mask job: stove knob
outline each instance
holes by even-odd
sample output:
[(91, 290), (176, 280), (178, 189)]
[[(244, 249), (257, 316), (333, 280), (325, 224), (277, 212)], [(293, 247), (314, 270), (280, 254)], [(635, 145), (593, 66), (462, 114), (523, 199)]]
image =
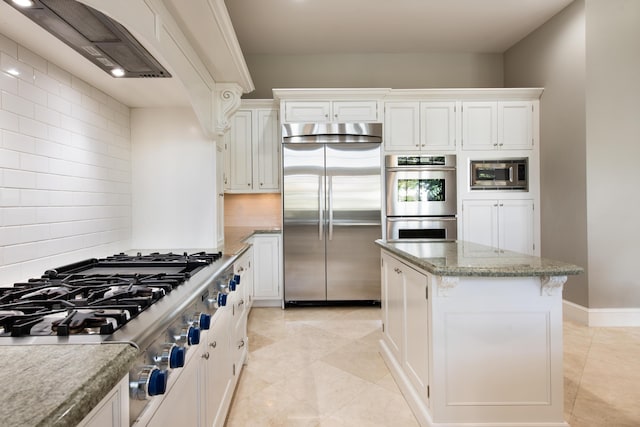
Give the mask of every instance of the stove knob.
[(163, 344), (158, 355), (153, 358), (154, 363), (161, 369), (167, 369), (172, 368), (179, 367), (183, 366), (184, 362), (179, 366), (175, 366), (174, 359), (174, 354), (176, 350), (180, 348), (175, 344), (167, 343)]
[(176, 368), (184, 367), (185, 361), (186, 351), (185, 347), (175, 346), (171, 349), (169, 361), (169, 367), (173, 369)]
[(223, 293), (219, 293), (218, 296), (218, 307), (222, 307), (226, 306), (227, 299), (227, 295)]
[(165, 393), (168, 379), (168, 372), (160, 369), (154, 365), (148, 365), (143, 367), (134, 375), (134, 379), (130, 383), (130, 397), (136, 400), (146, 400), (153, 396)]
[(211, 319), (211, 315), (205, 313), (201, 313), (199, 319), (199, 324), (201, 329), (204, 330), (208, 330), (210, 329)]
[(200, 340), (200, 329), (196, 327), (192, 326), (190, 326), (187, 333), (187, 341), (188, 345), (195, 345), (199, 344)]
[(148, 395), (153, 396), (163, 394), (165, 393), (168, 379), (167, 371), (162, 371), (156, 368), (151, 372), (148, 383)]
[(235, 274), (233, 279), (236, 283), (237, 284), (239, 285), (240, 283), (241, 276), (239, 274)]
[(232, 279), (230, 281), (229, 279), (229, 284), (228, 286), (231, 291), (235, 291), (237, 283)]

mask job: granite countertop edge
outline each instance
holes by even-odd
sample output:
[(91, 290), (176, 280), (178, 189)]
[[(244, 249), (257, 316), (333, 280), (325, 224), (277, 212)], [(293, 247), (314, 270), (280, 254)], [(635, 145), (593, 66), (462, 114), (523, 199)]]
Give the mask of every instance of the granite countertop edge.
[(129, 371), (138, 353), (138, 349), (130, 344), (116, 343), (111, 343), (107, 344), (95, 344), (100, 346), (113, 345), (122, 346), (121, 351), (110, 360), (106, 361), (105, 366), (97, 369), (94, 375), (87, 377), (82, 387), (77, 388), (72, 395), (51, 413), (51, 420), (54, 420), (56, 426), (65, 427), (70, 427), (75, 426), (82, 421)]
[[(400, 249), (396, 247), (391, 243), (380, 240), (376, 240), (376, 244), (382, 248), (396, 255), (406, 261), (432, 274), (440, 276), (475, 277), (525, 277), (548, 276), (558, 276), (577, 275), (584, 271), (581, 267), (570, 264), (550, 261), (553, 265), (545, 266), (524, 266), (520, 264), (495, 266), (490, 265), (484, 266), (439, 266), (429, 262), (428, 258), (422, 258)], [(530, 258), (544, 259), (538, 257), (526, 256)], [(427, 245), (431, 242), (423, 242)]]

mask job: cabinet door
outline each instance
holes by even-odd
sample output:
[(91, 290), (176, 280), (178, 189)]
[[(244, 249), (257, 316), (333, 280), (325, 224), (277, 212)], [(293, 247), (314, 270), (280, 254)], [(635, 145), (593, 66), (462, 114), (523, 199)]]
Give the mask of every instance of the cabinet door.
[(501, 250), (508, 250), (533, 255), (535, 251), (534, 244), (534, 204), (532, 200), (503, 200), (499, 202), (499, 246)]
[(421, 149), (426, 150), (455, 150), (456, 117), (455, 112), (455, 102), (422, 102), (420, 105), (420, 117), (421, 121), (420, 134), (421, 138), (420, 141)]
[(251, 246), (239, 260), (234, 263), (234, 274), (240, 276), (240, 283), (238, 287), (238, 290), (245, 305), (245, 310), (249, 310), (251, 308), (254, 290), (253, 289), (253, 248)]
[(171, 389), (170, 393), (165, 396), (164, 400), (154, 414), (147, 426), (152, 427), (177, 426), (200, 426), (202, 421), (200, 417), (203, 402), (200, 402), (200, 394), (201, 354), (200, 345), (194, 351), (199, 353), (184, 365), (180, 370), (180, 375)]
[(338, 122), (363, 122), (378, 121), (378, 101), (335, 101), (332, 105), (332, 120)]
[(430, 315), (428, 301), (428, 281), (427, 276), (405, 265), (402, 267), (405, 277), (405, 325), (406, 329), (405, 344), (405, 371), (409, 379), (419, 394), (424, 403), (428, 403), (429, 367), (429, 319)]
[(463, 217), (463, 240), (497, 248), (499, 244), (498, 237), (498, 202), (495, 200), (464, 200), (462, 203)]
[(226, 174), (228, 170), (225, 164), (226, 155), (222, 147), (218, 146), (216, 148), (216, 229), (216, 237), (218, 246), (222, 245), (224, 240), (224, 192), (226, 188)]
[(470, 150), (476, 150), (495, 149), (498, 147), (497, 126), (497, 102), (462, 102), (462, 109), (463, 149)]
[(382, 278), (384, 285), (384, 314), (385, 318), (384, 331), (384, 338), (397, 360), (402, 360), (403, 348), (404, 318), (404, 280), (403, 265), (399, 262), (385, 253), (382, 253)]
[(249, 191), (252, 187), (252, 152), (251, 148), (252, 134), (252, 115), (251, 111), (238, 111), (232, 119), (232, 124), (229, 133), (229, 137), (227, 149), (229, 157), (229, 174), (228, 179), (229, 183), (227, 187), (230, 190)]
[(533, 116), (532, 103), (528, 101), (504, 101), (498, 103), (498, 145), (500, 149), (531, 149), (533, 145), (532, 122)]
[(278, 115), (276, 110), (270, 109), (260, 109), (253, 112), (255, 117), (253, 147), (253, 161), (254, 177), (253, 188), (257, 190), (279, 190), (279, 185), (280, 160), (279, 151), (280, 145), (278, 127)]
[(115, 386), (77, 426), (78, 427), (124, 427), (129, 425), (129, 377), (127, 375)]
[(280, 272), (281, 259), (280, 258), (280, 236), (254, 236), (253, 241), (254, 263), (254, 299), (281, 299)]
[[(204, 396), (206, 404), (204, 408), (206, 427), (223, 426), (226, 416), (225, 402), (228, 394), (232, 393), (231, 387), (232, 381), (232, 364), (229, 345), (229, 341), (231, 312), (228, 306), (218, 310), (212, 320), (211, 327), (207, 334), (205, 352), (209, 352), (209, 358), (204, 360), (205, 371)], [(174, 425), (188, 425), (179, 423)]]
[(331, 121), (331, 105), (329, 101), (295, 101), (293, 102), (285, 101), (285, 122), (324, 122)]
[(419, 102), (386, 102), (385, 107), (384, 138), (385, 151), (389, 152), (398, 151), (396, 152), (416, 151), (420, 149), (420, 106)]

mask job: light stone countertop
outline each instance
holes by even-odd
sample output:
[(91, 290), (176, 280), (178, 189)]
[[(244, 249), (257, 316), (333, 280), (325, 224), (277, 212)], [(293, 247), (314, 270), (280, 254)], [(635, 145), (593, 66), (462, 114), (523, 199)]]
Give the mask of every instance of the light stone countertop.
[(462, 276), (507, 277), (556, 276), (577, 275), (584, 271), (581, 267), (567, 263), (509, 251), (500, 251), (496, 248), (463, 241), (445, 241), (423, 242), (412, 241), (400, 242), (388, 242), (381, 240), (376, 240), (377, 245), (416, 266), (433, 274), (441, 276)]
[(2, 388), (2, 405), (0, 405), (0, 425), (28, 427), (33, 426), (52, 426), (69, 427), (77, 425), (107, 394), (128, 372), (138, 350), (129, 344), (103, 344), (69, 345), (44, 345), (0, 346), (0, 384)]

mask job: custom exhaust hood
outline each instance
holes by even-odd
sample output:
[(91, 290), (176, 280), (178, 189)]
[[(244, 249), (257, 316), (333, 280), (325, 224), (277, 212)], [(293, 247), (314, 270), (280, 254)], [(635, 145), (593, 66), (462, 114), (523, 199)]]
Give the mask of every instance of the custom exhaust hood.
[(7, 3), (65, 43), (107, 73), (115, 77), (160, 78), (172, 76), (122, 25), (100, 12), (75, 0), (3, 0)]

